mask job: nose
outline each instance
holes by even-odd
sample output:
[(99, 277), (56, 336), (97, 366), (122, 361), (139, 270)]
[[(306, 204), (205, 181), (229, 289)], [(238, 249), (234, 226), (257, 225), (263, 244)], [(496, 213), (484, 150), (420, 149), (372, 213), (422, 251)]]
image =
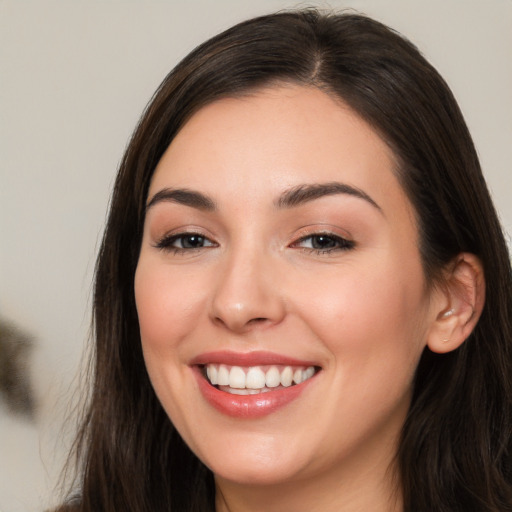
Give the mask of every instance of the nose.
[(285, 315), (285, 304), (277, 275), (276, 263), (271, 256), (252, 251), (239, 251), (224, 260), (216, 278), (217, 284), (212, 301), (211, 312), (211, 317), (214, 322), (234, 332), (243, 333), (259, 327), (266, 327), (280, 323)]

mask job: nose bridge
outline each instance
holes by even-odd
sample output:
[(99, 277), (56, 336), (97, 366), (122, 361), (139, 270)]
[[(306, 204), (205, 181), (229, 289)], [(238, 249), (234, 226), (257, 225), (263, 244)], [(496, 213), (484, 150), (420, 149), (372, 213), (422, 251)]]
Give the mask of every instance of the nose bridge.
[(247, 330), (256, 325), (268, 325), (279, 322), (284, 314), (284, 305), (276, 278), (275, 260), (272, 255), (270, 249), (250, 239), (233, 245), (227, 252), (219, 270), (212, 306), (212, 316), (214, 320), (235, 331)]

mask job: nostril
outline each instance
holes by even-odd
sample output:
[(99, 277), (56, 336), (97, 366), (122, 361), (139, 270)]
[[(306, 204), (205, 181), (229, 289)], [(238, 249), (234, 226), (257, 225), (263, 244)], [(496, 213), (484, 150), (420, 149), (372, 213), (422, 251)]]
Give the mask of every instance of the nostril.
[(249, 320), (239, 319), (226, 319), (219, 316), (214, 317), (214, 322), (219, 325), (223, 326), (231, 330), (239, 331), (241, 332), (252, 328), (263, 327), (269, 322), (269, 318), (264, 317), (260, 317), (250, 318)]
[(250, 320), (249, 323), (262, 323), (266, 321), (268, 319), (263, 317), (259, 317)]

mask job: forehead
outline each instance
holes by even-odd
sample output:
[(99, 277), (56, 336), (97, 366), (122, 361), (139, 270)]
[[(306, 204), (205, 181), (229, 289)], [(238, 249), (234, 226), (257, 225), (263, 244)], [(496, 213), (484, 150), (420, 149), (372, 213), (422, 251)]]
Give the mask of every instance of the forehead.
[(262, 201), (265, 197), (270, 201), (284, 189), (305, 183), (340, 181), (364, 190), (378, 201), (410, 207), (395, 174), (396, 163), (392, 151), (372, 128), (345, 103), (315, 88), (296, 86), (282, 86), (263, 89), (242, 97), (221, 99), (202, 108), (185, 124), (164, 154), (155, 171), (150, 188), (149, 198), (164, 187), (183, 187), (196, 189), (233, 199), (243, 196), (255, 197), (260, 192)]

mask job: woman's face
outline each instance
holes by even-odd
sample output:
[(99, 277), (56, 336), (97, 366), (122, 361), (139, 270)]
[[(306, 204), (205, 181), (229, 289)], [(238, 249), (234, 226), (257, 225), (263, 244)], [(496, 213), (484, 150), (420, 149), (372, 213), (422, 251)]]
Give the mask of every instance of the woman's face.
[(145, 360), (152, 384), (166, 412), (191, 449), (223, 480), (245, 484), (267, 484), (296, 481), (327, 475), (341, 476), (389, 464), (410, 402), (411, 382), (435, 312), (423, 275), (413, 208), (395, 177), (393, 154), (376, 133), (348, 107), (317, 89), (294, 86), (267, 88), (242, 98), (220, 100), (201, 109), (184, 126), (160, 160), (150, 186), (142, 246), (135, 279), (135, 293)]

